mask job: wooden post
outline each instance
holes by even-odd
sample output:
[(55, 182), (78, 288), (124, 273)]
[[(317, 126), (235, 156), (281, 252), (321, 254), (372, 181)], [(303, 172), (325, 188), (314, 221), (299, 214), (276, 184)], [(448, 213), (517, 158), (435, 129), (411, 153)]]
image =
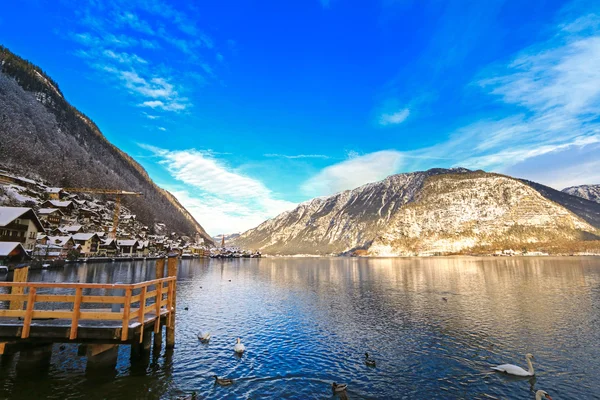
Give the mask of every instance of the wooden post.
[[(13, 282), (27, 282), (28, 276), (29, 267), (22, 267), (24, 268), (14, 269)], [(14, 300), (10, 302), (9, 310), (22, 310), (24, 301)], [(22, 295), (24, 292), (24, 287), (11, 287), (11, 294), (17, 294)]]
[(82, 297), (82, 288), (76, 288), (76, 292), (75, 297), (73, 313), (72, 319), (69, 339), (72, 340), (76, 338), (77, 336), (78, 324), (80, 316), (80, 309)]
[(123, 315), (123, 319), (121, 339), (122, 341), (126, 341), (128, 337), (129, 324), (131, 304), (132, 292), (132, 288), (126, 289), (124, 308)]
[[(163, 287), (163, 282), (156, 285), (157, 292), (156, 301), (156, 315), (157, 317), (155, 322), (154, 331), (153, 344), (154, 350), (160, 352), (162, 345), (162, 335), (161, 324), (160, 311), (162, 299)], [(156, 261), (156, 279), (160, 279), (164, 277), (164, 271), (165, 259), (161, 258)]]
[(26, 313), (25, 314), (21, 336), (22, 339), (25, 339), (29, 337), (31, 321), (32, 321), (32, 316), (35, 302), (36, 292), (36, 287), (30, 287), (29, 290), (27, 301)]
[[(175, 321), (176, 315), (175, 311), (176, 307), (176, 280), (171, 282), (172, 284), (171, 297), (172, 295), (172, 310), (169, 316), (170, 320), (170, 323), (167, 328), (166, 333), (166, 348), (173, 348), (175, 345)], [(178, 258), (176, 255), (168, 258), (167, 269), (167, 275), (177, 277)]]

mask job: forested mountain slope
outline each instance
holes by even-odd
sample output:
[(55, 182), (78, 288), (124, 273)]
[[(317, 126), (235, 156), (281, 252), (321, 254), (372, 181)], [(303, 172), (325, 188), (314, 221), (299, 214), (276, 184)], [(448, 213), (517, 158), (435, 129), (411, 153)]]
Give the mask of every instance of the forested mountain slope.
[(58, 187), (81, 187), (110, 188), (141, 192), (145, 195), (140, 198), (125, 198), (124, 203), (137, 215), (138, 219), (149, 226), (159, 221), (165, 223), (170, 231), (191, 235), (197, 232), (207, 240), (212, 240), (199, 223), (168, 193), (157, 187), (141, 166), (129, 156), (108, 141), (93, 122), (66, 101), (58, 85), (39, 68), (0, 46), (0, 165), (26, 176), (36, 176)]

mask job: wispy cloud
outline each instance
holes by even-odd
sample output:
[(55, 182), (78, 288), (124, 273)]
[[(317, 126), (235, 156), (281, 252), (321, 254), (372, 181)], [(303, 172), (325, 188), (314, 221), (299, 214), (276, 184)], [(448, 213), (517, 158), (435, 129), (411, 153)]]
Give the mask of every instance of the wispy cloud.
[[(136, 105), (153, 109), (157, 112), (179, 112), (192, 107), (192, 101), (181, 93), (188, 93), (199, 86), (193, 84), (201, 79), (204, 84), (216, 78), (216, 74), (207, 59), (217, 63), (215, 46), (211, 37), (199, 29), (186, 13), (161, 0), (146, 1), (142, 0), (117, 0), (103, 3), (93, 2), (85, 4), (77, 12), (79, 16), (79, 31), (68, 36), (82, 46), (75, 53), (86, 60), (89, 65), (97, 71), (108, 74), (117, 87), (122, 87), (136, 98)], [(163, 47), (172, 47), (180, 51), (180, 55), (171, 56), (158, 64), (148, 61), (157, 59), (145, 56)], [(179, 57), (175, 71), (164, 64)], [(183, 80), (185, 76), (192, 73), (199, 78), (191, 83)], [(193, 68), (181, 69), (181, 65), (188, 65)], [(200, 50), (213, 52), (206, 56)]]
[(320, 154), (306, 154), (288, 155), (273, 153), (267, 153), (269, 154), (264, 154), (265, 157), (275, 158), (296, 159), (329, 159), (330, 157), (326, 155)]
[(407, 108), (405, 108), (392, 113), (384, 113), (380, 115), (378, 121), (379, 125), (386, 126), (391, 125), (395, 125), (399, 124), (403, 122), (408, 118), (410, 114), (410, 110)]
[(278, 198), (262, 182), (238, 172), (213, 156), (211, 152), (199, 151), (194, 149), (173, 151), (142, 144), (141, 147), (152, 152), (175, 180), (186, 185), (184, 189), (175, 186), (170, 189), (182, 203), (203, 225), (212, 234), (241, 231), (251, 228), (263, 221), (295, 206), (295, 204)]
[(159, 127), (157, 129), (162, 131), (166, 131), (168, 130), (164, 127)]
[(316, 175), (305, 182), (301, 188), (304, 194), (312, 196), (318, 196), (327, 195), (349, 189), (353, 189), (363, 184), (380, 180), (398, 171), (403, 160), (402, 153), (398, 151), (391, 150), (387, 150), (354, 157), (342, 162), (327, 167), (322, 170)]

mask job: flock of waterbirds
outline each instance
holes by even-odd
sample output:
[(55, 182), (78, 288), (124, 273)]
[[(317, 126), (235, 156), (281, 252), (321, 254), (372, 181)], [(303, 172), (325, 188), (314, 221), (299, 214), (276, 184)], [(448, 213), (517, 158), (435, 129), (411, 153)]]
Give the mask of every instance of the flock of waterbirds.
[[(528, 352), (525, 356), (528, 367), (528, 371), (521, 367), (511, 364), (503, 364), (491, 368), (492, 370), (509, 375), (521, 377), (535, 377), (535, 371), (531, 360), (536, 358)], [(337, 395), (342, 399), (347, 399), (346, 392), (348, 385), (344, 383), (339, 383), (333, 382), (331, 386), (333, 395)], [(222, 386), (230, 386), (234, 384), (234, 380), (229, 378), (220, 378), (214, 374), (215, 384)], [(233, 349), (236, 354), (240, 356), (246, 351), (245, 345), (241, 342), (241, 338), (238, 337)], [(553, 400), (551, 396), (544, 390), (537, 390), (535, 393), (535, 400)], [(211, 332), (199, 332), (197, 335), (199, 341), (204, 344), (208, 344), (211, 338)], [(365, 366), (376, 368), (376, 361), (370, 356), (368, 352), (365, 352)], [(189, 399), (195, 400), (197, 397), (194, 391)], [(442, 300), (447, 303), (447, 298), (443, 297)], [(188, 310), (187, 306), (184, 310)]]

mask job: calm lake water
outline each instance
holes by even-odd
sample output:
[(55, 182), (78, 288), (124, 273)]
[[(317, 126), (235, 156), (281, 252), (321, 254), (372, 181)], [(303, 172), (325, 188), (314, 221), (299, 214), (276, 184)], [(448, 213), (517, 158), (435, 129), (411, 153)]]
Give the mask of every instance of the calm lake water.
[[(442, 399), (534, 399), (534, 390), (544, 389), (556, 399), (599, 399), (600, 391), (600, 258), (587, 257), (549, 258), (462, 258), (382, 259), (320, 258), (276, 258), (229, 260), (183, 260), (179, 268), (176, 350), (149, 356), (148, 362), (129, 363), (128, 346), (121, 346), (117, 371), (113, 374), (85, 376), (85, 358), (77, 356), (77, 347), (68, 344), (62, 351), (56, 344), (50, 369), (32, 374), (17, 372), (18, 357), (0, 364), (0, 398), (23, 399), (170, 399), (197, 391), (199, 399), (272, 398), (309, 399), (333, 399), (330, 386), (332, 381), (348, 383), (347, 398)], [(30, 280), (46, 281), (133, 282), (154, 277), (154, 261), (143, 262), (79, 265), (56, 270), (30, 272)], [(535, 354), (536, 379), (511, 379), (490, 371), (490, 366), (510, 362), (526, 368), (525, 353)], [(235, 379), (233, 387), (214, 386), (214, 374)], [(200, 344), (195, 335), (201, 330), (208, 330), (214, 335), (209, 345)], [(233, 348), (238, 335), (248, 348), (241, 358), (234, 355)], [(365, 350), (377, 361), (376, 369), (364, 365)]]

